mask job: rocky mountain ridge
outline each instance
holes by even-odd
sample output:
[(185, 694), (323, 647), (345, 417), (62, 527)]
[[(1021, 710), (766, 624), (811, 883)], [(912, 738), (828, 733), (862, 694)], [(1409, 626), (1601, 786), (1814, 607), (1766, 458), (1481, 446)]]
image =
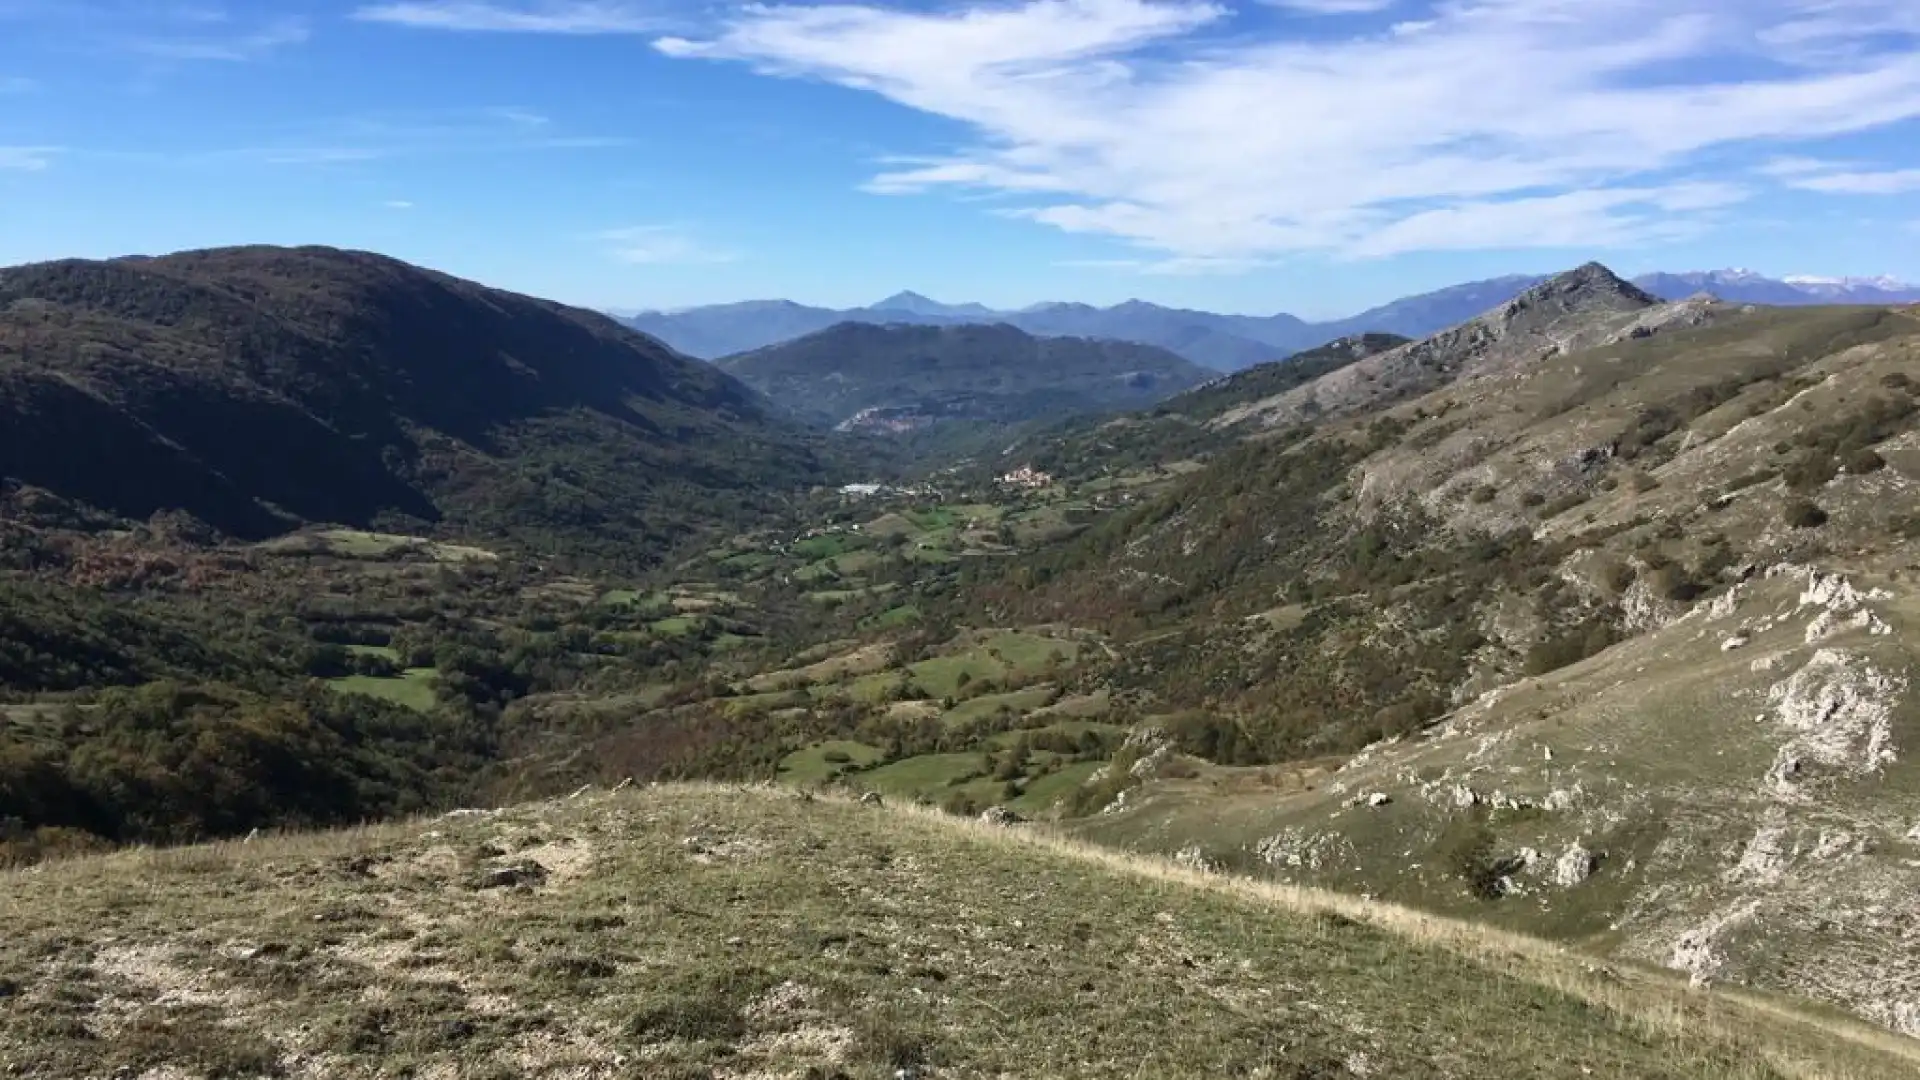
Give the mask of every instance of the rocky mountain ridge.
[(1702, 299), (1668, 305), (1616, 275), (1599, 263), (1591, 263), (1541, 282), (1489, 312), (1436, 335), (1363, 360), (1282, 395), (1255, 401), (1221, 415), (1215, 422), (1224, 425), (1253, 423), (1270, 426), (1316, 417), (1344, 415), (1431, 390), (1445, 383), (1510, 376), (1525, 366), (1627, 337), (1646, 337), (1671, 324), (1698, 325), (1711, 317), (1713, 301)]

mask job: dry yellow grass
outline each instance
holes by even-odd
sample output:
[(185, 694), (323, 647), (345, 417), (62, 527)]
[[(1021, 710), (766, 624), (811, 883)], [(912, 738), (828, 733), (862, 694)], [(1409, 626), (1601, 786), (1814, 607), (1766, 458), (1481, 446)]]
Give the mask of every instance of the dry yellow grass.
[[(37, 1076), (548, 1077), (887, 1077), (903, 1067), (928, 1077), (1398, 1077), (1539, 1080), (1575, 1075), (1637, 1080), (1876, 1080), (1920, 1073), (1920, 1058), (1899, 1039), (1771, 1001), (1689, 991), (1661, 973), (1600, 967), (1539, 941), (1342, 896), (1206, 873), (1088, 845), (1034, 827), (996, 828), (909, 807), (872, 807), (767, 788), (668, 786), (411, 823), (74, 860), (0, 875), (0, 1073)], [(494, 875), (538, 862), (544, 873), (510, 887), (487, 887)]]

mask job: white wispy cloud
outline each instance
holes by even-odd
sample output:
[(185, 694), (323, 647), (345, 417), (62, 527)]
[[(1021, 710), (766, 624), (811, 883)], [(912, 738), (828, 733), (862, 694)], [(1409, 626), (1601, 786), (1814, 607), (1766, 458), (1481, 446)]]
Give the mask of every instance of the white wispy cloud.
[(520, 107), (487, 108), (401, 112), (335, 119), (309, 125), (275, 141), (187, 156), (189, 161), (218, 163), (238, 161), (277, 165), (346, 165), (398, 158), (619, 148), (630, 142), (624, 137), (566, 133), (554, 130), (556, 126), (546, 115)]
[(35, 146), (8, 146), (0, 145), (0, 171), (21, 171), (34, 172), (46, 170), (51, 166), (55, 157), (62, 153), (59, 147)]
[(608, 230), (596, 234), (595, 239), (604, 244), (609, 254), (619, 261), (632, 264), (718, 264), (738, 261), (736, 253), (709, 247), (694, 238), (684, 226), (667, 224), (631, 226)]
[(1840, 170), (1848, 167), (1846, 163), (1811, 157), (1790, 155), (1774, 157), (1760, 164), (1754, 171), (1761, 175), (1777, 179), (1787, 179)]
[[(668, 56), (744, 63), (767, 75), (818, 80), (861, 90), (964, 125), (974, 138), (951, 154), (883, 164), (866, 186), (872, 191), (991, 194), (1013, 204), (1000, 210), (1064, 230), (1119, 239), (1170, 259), (1259, 260), (1307, 250), (1378, 256), (1414, 250), (1644, 243), (1687, 234), (1750, 192), (1725, 178), (1729, 160), (1920, 118), (1920, 27), (1910, 0), (1435, 0), (1395, 27), (1307, 41), (1260, 28), (1206, 0), (970, 0), (970, 5), (933, 10), (855, 3), (737, 8), (707, 35), (659, 37), (654, 46)], [(1294, 8), (1360, 9), (1367, 0), (1304, 0)]]
[(1365, 14), (1381, 12), (1393, 7), (1399, 0), (1261, 0), (1271, 6), (1307, 14), (1322, 15)]
[(638, 4), (606, 0), (552, 0), (529, 3), (499, 3), (482, 0), (402, 0), (361, 6), (353, 12), (353, 19), (419, 28), (456, 31), (579, 34), (636, 33), (660, 31), (668, 22), (659, 12)]
[(1188, 257), (1173, 257), (1154, 259), (1114, 258), (1070, 259), (1054, 261), (1053, 265), (1064, 268), (1118, 271), (1149, 276), (1195, 276), (1237, 274), (1265, 265), (1271, 265), (1271, 260), (1255, 259)]
[(283, 18), (253, 27), (234, 27), (221, 9), (180, 8), (170, 10), (168, 22), (185, 24), (193, 29), (193, 33), (160, 32), (128, 40), (124, 45), (129, 51), (160, 60), (181, 62), (202, 61), (243, 63), (260, 60), (284, 48), (306, 42), (312, 34), (305, 20), (295, 17)]
[(1887, 170), (1858, 170), (1830, 171), (1799, 175), (1784, 181), (1788, 186), (1802, 190), (1837, 195), (1892, 195), (1920, 192), (1920, 168)]
[(1920, 168), (1885, 168), (1857, 161), (1845, 161), (1799, 156), (1772, 158), (1755, 170), (1789, 188), (1832, 195), (1897, 195), (1920, 191)]
[(401, 211), (414, 209), (415, 203), (409, 200), (395, 199), (385, 201), (382, 205), (387, 209)]

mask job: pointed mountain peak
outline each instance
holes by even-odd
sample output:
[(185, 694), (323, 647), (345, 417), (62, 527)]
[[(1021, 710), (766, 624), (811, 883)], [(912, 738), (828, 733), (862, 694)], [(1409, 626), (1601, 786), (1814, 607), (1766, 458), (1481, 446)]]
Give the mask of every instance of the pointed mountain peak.
[(925, 317), (974, 319), (995, 315), (994, 311), (978, 303), (948, 304), (937, 301), (911, 290), (903, 290), (864, 309), (871, 312), (902, 312)]
[(921, 307), (938, 307), (942, 305), (919, 293), (909, 290), (902, 290), (870, 306), (877, 309), (914, 310)]
[(1585, 307), (1632, 308), (1652, 306), (1661, 302), (1658, 298), (1619, 276), (1602, 263), (1592, 261), (1555, 276), (1528, 289), (1508, 305), (1509, 313), (1547, 302), (1564, 307)]

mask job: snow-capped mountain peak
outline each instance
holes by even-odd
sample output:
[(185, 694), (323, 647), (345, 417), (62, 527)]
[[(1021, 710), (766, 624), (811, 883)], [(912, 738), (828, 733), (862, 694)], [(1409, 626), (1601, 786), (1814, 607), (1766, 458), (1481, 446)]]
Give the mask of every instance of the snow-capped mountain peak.
[(1920, 287), (1890, 276), (1862, 277), (1826, 277), (1807, 275), (1791, 275), (1781, 278), (1785, 283), (1799, 287), (1850, 290), (1866, 289), (1893, 292), (1912, 291)]

